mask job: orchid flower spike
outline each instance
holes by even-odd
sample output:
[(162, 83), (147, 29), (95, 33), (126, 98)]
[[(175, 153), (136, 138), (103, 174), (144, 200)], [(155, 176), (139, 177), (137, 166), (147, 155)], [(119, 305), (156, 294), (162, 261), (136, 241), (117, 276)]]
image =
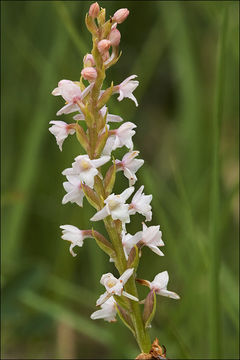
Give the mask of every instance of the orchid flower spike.
[(54, 124), (49, 128), (49, 130), (55, 137), (60, 150), (61, 152), (62, 150), (62, 146), (64, 141), (68, 136), (69, 134), (72, 135), (75, 133), (75, 129), (70, 125), (62, 121), (50, 121), (50, 124)]
[(106, 205), (99, 211), (89, 220), (93, 221), (97, 221), (101, 220), (110, 215), (111, 215), (112, 219), (114, 220), (118, 220), (122, 221), (123, 224), (128, 223), (130, 222), (129, 211), (129, 205), (125, 204), (126, 200), (130, 197), (134, 190), (134, 187), (130, 187), (125, 190), (120, 194), (118, 195), (112, 194), (107, 197), (104, 201)]
[(58, 116), (64, 114), (68, 114), (80, 110), (78, 103), (78, 102), (83, 100), (85, 96), (89, 93), (92, 88), (94, 84), (95, 83), (92, 83), (82, 92), (79, 86), (74, 82), (70, 80), (62, 80), (58, 83), (58, 87), (53, 90), (52, 93), (55, 96), (62, 96), (64, 100), (65, 100), (67, 104), (58, 111), (57, 114)]
[(147, 221), (151, 221), (152, 217), (152, 210), (151, 212), (152, 206), (151, 208), (150, 203), (152, 200), (152, 195), (146, 195), (143, 193), (144, 187), (143, 185), (142, 185), (133, 197), (131, 202), (129, 206), (129, 214), (132, 215), (137, 213), (137, 212), (145, 216), (146, 220)]
[(85, 231), (80, 230), (76, 227), (71, 225), (63, 225), (59, 227), (63, 230), (62, 232), (63, 234), (61, 238), (64, 240), (70, 241), (71, 242), (70, 249), (69, 249), (71, 254), (74, 258), (78, 254), (74, 253), (73, 249), (75, 246), (82, 247), (83, 245), (83, 240), (88, 237), (91, 237), (85, 233)]
[(132, 300), (135, 301), (139, 301), (136, 297), (124, 291), (123, 288), (125, 284), (132, 275), (134, 271), (133, 267), (132, 269), (127, 269), (119, 278), (119, 279), (115, 278), (111, 273), (104, 274), (101, 278), (100, 283), (105, 286), (106, 290), (106, 292), (100, 296), (96, 303), (97, 307), (103, 304), (108, 299), (114, 295), (123, 296), (127, 297)]
[(92, 314), (90, 317), (92, 320), (103, 319), (108, 322), (116, 322), (116, 316), (117, 312), (116, 307), (116, 303), (113, 297), (110, 297), (109, 299), (104, 302), (101, 306), (101, 310), (98, 310), (93, 313)]
[(146, 281), (148, 280), (137, 279), (137, 281), (143, 285), (148, 286), (150, 289), (151, 290), (155, 291), (156, 294), (175, 299), (180, 299), (180, 296), (174, 292), (170, 291), (167, 290), (167, 285), (169, 281), (169, 276), (167, 271), (163, 271), (155, 276), (154, 280), (152, 282)]
[(139, 151), (130, 151), (124, 155), (121, 161), (117, 159), (116, 160), (115, 162), (117, 167), (117, 171), (123, 171), (125, 177), (129, 179), (129, 186), (130, 186), (134, 185), (137, 180), (137, 178), (135, 174), (143, 164), (145, 160), (139, 159), (134, 159), (139, 155)]
[(72, 164), (72, 168), (65, 169), (62, 173), (64, 175), (68, 176), (68, 180), (73, 183), (76, 182), (76, 179), (81, 180), (79, 181), (83, 182), (90, 187), (93, 188), (94, 182), (94, 178), (98, 173), (98, 172), (97, 168), (101, 166), (110, 160), (110, 156), (102, 156), (101, 158), (97, 159), (91, 160), (88, 155), (80, 155), (75, 158), (75, 162)]

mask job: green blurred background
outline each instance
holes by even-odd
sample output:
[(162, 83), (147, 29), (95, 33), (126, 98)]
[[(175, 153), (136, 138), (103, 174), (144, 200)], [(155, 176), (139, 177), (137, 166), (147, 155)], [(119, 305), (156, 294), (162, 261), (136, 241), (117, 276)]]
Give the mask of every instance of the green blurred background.
[[(136, 185), (145, 184), (145, 192), (153, 194), (153, 224), (160, 224), (163, 232), (165, 258), (160, 258), (146, 248), (139, 269), (138, 277), (152, 280), (156, 273), (167, 269), (170, 276), (169, 289), (181, 294), (180, 302), (159, 297), (156, 316), (151, 329), (152, 338), (157, 336), (167, 348), (169, 358), (199, 359), (238, 358), (238, 157), (238, 37), (238, 2), (224, 1), (104, 1), (99, 3), (111, 16), (118, 8), (128, 7), (131, 15), (119, 28), (122, 35), (121, 49), (124, 51), (118, 64), (108, 71), (108, 84), (112, 80), (117, 84), (130, 75), (137, 74), (140, 84), (135, 93), (139, 103), (138, 109), (128, 98), (120, 103), (114, 97), (109, 107), (111, 113), (119, 114), (127, 121), (132, 121), (138, 125), (135, 143), (145, 161), (145, 166), (138, 171), (139, 181)], [(74, 157), (79, 154), (79, 146), (74, 136), (66, 140), (61, 153), (48, 129), (50, 120), (56, 120), (56, 112), (63, 104), (62, 100), (51, 96), (51, 92), (60, 79), (78, 80), (84, 55), (91, 50), (91, 38), (85, 27), (84, 18), (91, 1), (2, 1), (2, 10), (2, 256), (2, 358), (26, 359), (133, 358), (139, 352), (130, 332), (119, 321), (113, 324), (90, 320), (89, 316), (95, 309), (95, 301), (103, 289), (98, 280), (104, 272), (113, 271), (113, 266), (92, 241), (87, 240), (75, 259), (69, 253), (68, 243), (61, 240), (60, 224), (73, 224), (82, 229), (90, 227), (89, 217), (95, 212), (85, 201), (84, 210), (73, 204), (60, 205), (64, 195), (62, 170), (69, 167)], [(135, 216), (128, 228), (132, 234), (140, 229), (143, 218)], [(116, 193), (128, 185), (120, 173)], [(62, 116), (60, 120), (71, 120), (71, 116)], [(147, 293), (141, 288), (141, 299)], [(98, 223), (97, 228), (104, 231)]]

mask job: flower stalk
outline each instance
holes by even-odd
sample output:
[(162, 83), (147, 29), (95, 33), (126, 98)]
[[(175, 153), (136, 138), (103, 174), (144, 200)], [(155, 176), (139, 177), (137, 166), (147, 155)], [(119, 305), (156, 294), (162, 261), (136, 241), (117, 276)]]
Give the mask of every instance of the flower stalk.
[[(144, 222), (142, 230), (133, 235), (127, 233), (127, 224), (131, 222), (130, 217), (137, 213), (145, 217), (146, 221), (152, 221), (152, 209), (150, 203), (153, 195), (144, 195), (144, 185), (136, 191), (130, 203), (126, 203), (135, 190), (134, 185), (137, 181), (136, 173), (145, 161), (136, 158), (140, 152), (133, 149), (134, 145), (132, 139), (135, 133), (136, 125), (130, 122), (125, 122), (116, 129), (111, 129), (109, 122), (122, 122), (123, 120), (119, 115), (109, 114), (107, 104), (115, 94), (119, 94), (118, 101), (129, 98), (138, 106), (138, 102), (133, 93), (139, 83), (134, 75), (128, 77), (117, 86), (112, 81), (110, 87), (103, 90), (104, 81), (106, 77), (106, 70), (119, 60), (119, 47), (121, 35), (116, 25), (123, 23), (129, 14), (128, 9), (120, 9), (107, 21), (105, 8), (101, 10), (97, 2), (90, 6), (89, 12), (86, 16), (85, 23), (92, 36), (92, 47), (91, 54), (84, 55), (80, 81), (61, 80), (51, 94), (58, 96), (62, 96), (66, 103), (64, 107), (58, 111), (58, 115), (78, 112), (73, 118), (77, 123), (69, 125), (62, 121), (51, 121), (50, 131), (56, 138), (58, 145), (61, 151), (64, 140), (70, 135), (76, 134), (77, 139), (86, 153), (80, 155), (75, 158), (71, 168), (66, 169), (61, 173), (66, 176), (67, 181), (63, 185), (67, 193), (64, 197), (62, 203), (72, 202), (82, 207), (85, 198), (96, 210), (96, 214), (89, 220), (93, 222), (102, 220), (108, 234), (109, 240), (93, 229), (89, 230), (80, 230), (76, 227), (71, 225), (62, 225), (62, 239), (70, 241), (70, 253), (74, 256), (78, 255), (72, 249), (77, 246), (82, 248), (85, 238), (94, 238), (97, 244), (110, 258), (119, 273), (119, 279), (110, 273), (103, 274), (100, 281), (106, 290), (95, 303), (102, 308), (91, 315), (92, 320), (101, 319), (111, 322), (116, 321), (116, 314), (133, 333), (142, 353), (151, 353), (151, 339), (148, 331), (156, 310), (156, 295), (162, 295), (178, 299), (179, 295), (167, 290), (168, 276), (167, 271), (158, 274), (152, 282), (137, 278), (137, 282), (151, 288), (145, 300), (140, 302), (136, 284), (136, 274), (140, 260), (141, 250), (145, 245), (158, 255), (164, 256), (159, 247), (164, 245), (159, 225), (147, 227)], [(129, 187), (119, 194), (112, 193), (118, 173), (122, 173), (129, 180)], [(121, 160), (115, 160), (111, 152), (124, 146), (129, 150)], [(110, 159), (112, 163), (106, 172), (102, 169), (102, 165), (109, 164)], [(79, 122), (85, 121), (87, 128), (86, 132)]]

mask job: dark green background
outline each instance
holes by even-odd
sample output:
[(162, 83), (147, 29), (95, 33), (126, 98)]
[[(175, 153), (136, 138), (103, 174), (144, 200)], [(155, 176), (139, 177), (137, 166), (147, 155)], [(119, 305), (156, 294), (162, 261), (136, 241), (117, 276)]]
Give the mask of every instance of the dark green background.
[[(130, 11), (128, 20), (119, 26), (122, 36), (121, 48), (123, 53), (119, 62), (108, 73), (107, 83), (119, 83), (129, 75), (137, 74), (140, 84), (135, 93), (139, 103), (138, 109), (128, 98), (120, 103), (114, 97), (109, 104), (110, 112), (121, 115), (126, 121), (132, 121), (138, 125), (134, 141), (146, 163), (138, 173), (139, 181), (136, 185), (145, 184), (145, 192), (153, 194), (153, 224), (160, 224), (163, 234), (165, 257), (159, 257), (145, 248), (137, 276), (151, 280), (159, 271), (168, 270), (170, 276), (169, 289), (181, 294), (180, 302), (158, 296), (157, 313), (152, 325), (151, 334), (154, 339), (156, 335), (167, 348), (169, 358), (199, 359), (204, 358), (238, 358), (238, 242), (238, 162), (237, 157), (238, 137), (238, 25), (238, 2), (210, 1), (167, 2), (155, 1), (104, 1), (99, 3), (111, 15), (120, 7), (128, 7)], [(90, 320), (89, 316), (95, 309), (95, 301), (104, 288), (98, 282), (104, 272), (113, 271), (112, 265), (91, 239), (87, 240), (75, 259), (70, 256), (67, 243), (61, 240), (60, 224), (73, 224), (82, 229), (90, 227), (89, 217), (95, 212), (86, 202), (83, 209), (74, 204), (60, 205), (64, 194), (61, 171), (70, 165), (81, 149), (73, 136), (66, 140), (61, 153), (48, 129), (50, 120), (57, 120), (56, 113), (63, 104), (61, 99), (50, 95), (60, 79), (79, 80), (83, 55), (91, 50), (91, 38), (85, 27), (84, 18), (91, 1), (2, 1), (2, 242), (2, 355), (4, 359), (97, 358), (134, 358), (138, 350), (130, 332), (119, 321), (114, 324)], [(134, 216), (128, 229), (131, 234), (140, 230), (142, 217)], [(127, 186), (127, 182), (120, 173), (115, 193)], [(62, 116), (60, 120), (71, 120), (71, 116)], [(141, 288), (141, 298), (146, 295), (146, 290)], [(102, 231), (100, 224), (95, 226)]]

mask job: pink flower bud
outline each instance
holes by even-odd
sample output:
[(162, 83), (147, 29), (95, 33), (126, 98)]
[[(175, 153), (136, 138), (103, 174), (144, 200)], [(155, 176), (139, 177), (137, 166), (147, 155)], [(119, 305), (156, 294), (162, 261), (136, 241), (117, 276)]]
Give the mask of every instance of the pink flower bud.
[(84, 68), (81, 72), (81, 74), (85, 80), (92, 81), (94, 81), (95, 80), (97, 76), (97, 72), (95, 68), (91, 67), (88, 67)]
[(107, 51), (102, 54), (102, 58), (104, 62), (108, 60), (110, 57), (109, 51)]
[(127, 8), (124, 8), (120, 9), (115, 12), (113, 17), (113, 21), (115, 21), (119, 24), (123, 22), (127, 18), (129, 14), (129, 10)]
[(99, 4), (96, 2), (92, 4), (89, 9), (89, 14), (92, 18), (96, 18), (99, 14), (100, 10)]
[(114, 29), (112, 30), (111, 31), (109, 37), (109, 39), (111, 43), (112, 46), (118, 46), (120, 42), (121, 36), (121, 35), (118, 29)]
[(97, 46), (100, 53), (105, 53), (108, 49), (109, 51), (109, 49), (111, 45), (111, 41), (104, 39), (100, 41)]
[(92, 54), (86, 54), (84, 57), (83, 62), (86, 67), (89, 66), (94, 66), (95, 64), (94, 58), (93, 58)]

